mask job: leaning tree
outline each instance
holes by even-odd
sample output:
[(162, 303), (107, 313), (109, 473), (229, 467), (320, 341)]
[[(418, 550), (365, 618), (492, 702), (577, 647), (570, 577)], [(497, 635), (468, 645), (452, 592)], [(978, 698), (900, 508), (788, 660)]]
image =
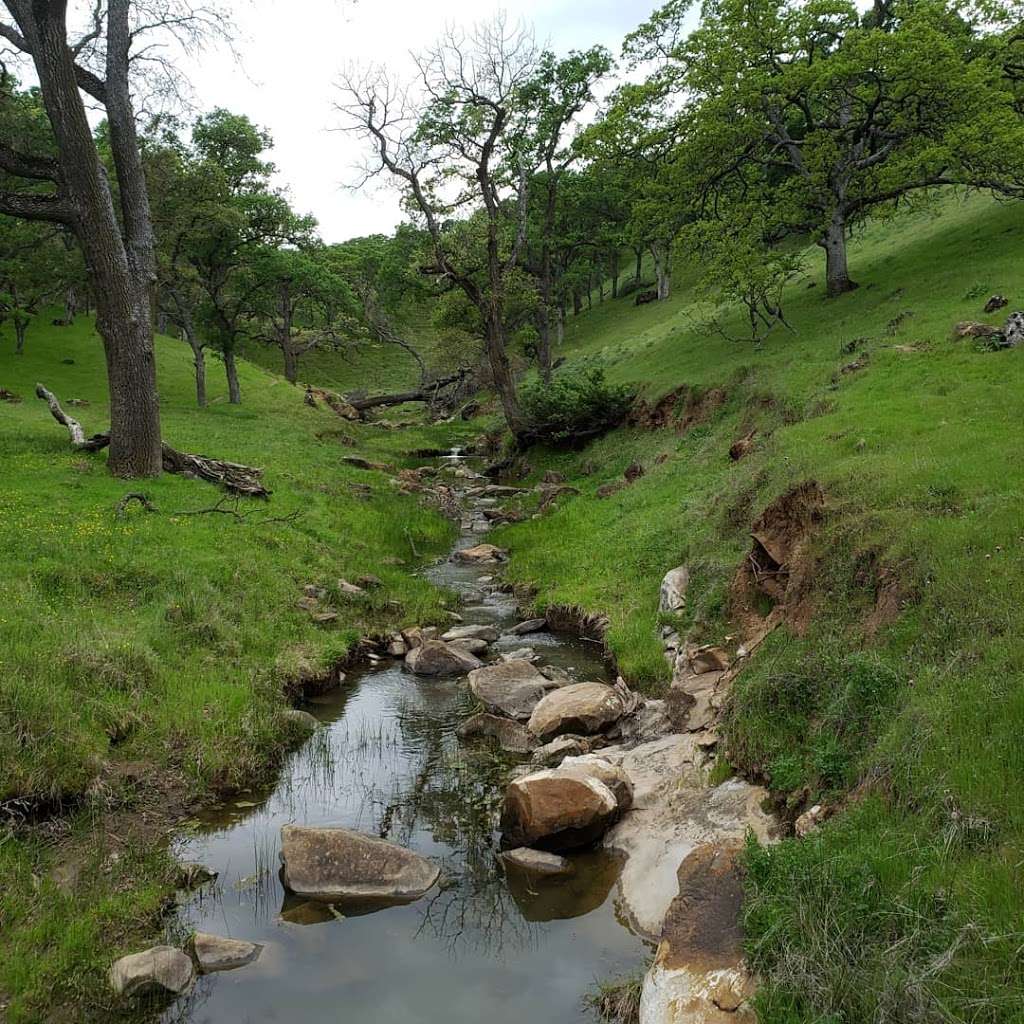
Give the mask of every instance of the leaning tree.
[[(0, 214), (65, 225), (75, 234), (89, 269), (96, 301), (97, 326), (106, 354), (111, 423), (108, 467), (122, 478), (159, 475), (163, 459), (155, 365), (152, 292), (156, 281), (155, 245), (148, 195), (138, 141), (132, 83), (134, 62), (150, 33), (162, 31), (191, 37), (215, 22), (216, 14), (181, 0), (101, 0), (95, 4), (80, 34), (73, 35), (67, 0), (1, 0), (0, 39), (4, 46), (32, 63), (53, 135), (55, 157), (19, 149), (16, 140), (0, 139), (0, 171), (48, 187), (0, 192)], [(86, 98), (104, 109), (116, 182), (116, 200), (86, 111)], [(172, 68), (155, 50), (145, 53), (150, 81)]]

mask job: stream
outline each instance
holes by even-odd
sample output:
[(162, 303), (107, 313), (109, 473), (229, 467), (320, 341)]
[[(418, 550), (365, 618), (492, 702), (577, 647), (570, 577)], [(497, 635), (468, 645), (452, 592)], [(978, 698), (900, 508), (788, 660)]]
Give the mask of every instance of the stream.
[[(569, 878), (506, 877), (498, 856), (497, 813), (512, 760), (484, 742), (461, 743), (454, 732), (477, 706), (465, 679), (417, 678), (399, 660), (385, 659), (377, 667), (351, 672), (341, 687), (304, 705), (323, 726), (289, 757), (274, 787), (206, 811), (176, 851), (182, 860), (199, 862), (218, 873), (217, 881), (190, 896), (180, 909), (174, 927), (263, 943), (260, 959), (245, 967), (200, 978), (192, 992), (165, 1012), (163, 1022), (373, 1022), (377, 1024), (566, 1024), (594, 1019), (582, 998), (597, 982), (635, 970), (649, 951), (615, 907), (620, 861), (602, 849), (572, 854), (576, 871)], [(283, 890), (278, 873), (282, 824), (340, 824), (399, 843), (435, 860), (441, 867), (441, 882), (418, 902), (346, 917), (322, 904), (298, 901)], [(517, 622), (515, 599), (482, 581), (494, 567), (460, 565), (446, 559), (425, 572), (435, 584), (461, 594), (463, 622), (508, 628)], [(609, 680), (597, 644), (542, 631), (528, 636), (503, 636), (491, 646), (490, 657), (525, 646), (535, 648), (541, 663), (563, 668), (580, 680)], [(489, 501), (462, 498), (469, 514), (456, 548), (483, 541), (480, 508)], [(458, 453), (443, 462), (460, 464)]]

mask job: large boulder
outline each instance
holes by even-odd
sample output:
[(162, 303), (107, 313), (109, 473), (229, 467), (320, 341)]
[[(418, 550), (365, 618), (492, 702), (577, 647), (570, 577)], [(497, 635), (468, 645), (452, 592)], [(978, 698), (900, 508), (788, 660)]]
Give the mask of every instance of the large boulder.
[(514, 781), (507, 786), (501, 819), (502, 840), (506, 845), (536, 847), (542, 849), (568, 849), (587, 845), (595, 841), (614, 823), (620, 812), (619, 804), (613, 791), (596, 777), (583, 773), (555, 769), (535, 772)]
[(409, 669), (417, 675), (432, 676), (443, 676), (463, 674), (480, 668), (482, 664), (478, 658), (464, 650), (439, 640), (428, 640), (409, 652), (405, 662)]
[(520, 720), (526, 721), (546, 693), (546, 680), (528, 660), (513, 660), (475, 669), (469, 673), (469, 685), (474, 694), (490, 711)]
[(447, 642), (469, 640), (481, 640), (489, 644), (498, 639), (499, 632), (494, 626), (483, 624), (456, 626), (442, 635), (441, 639)]
[(548, 693), (535, 707), (529, 720), (529, 730), (543, 742), (565, 733), (571, 733), (587, 735), (599, 732), (618, 720), (624, 713), (623, 701), (612, 687), (598, 682), (582, 682), (561, 687)]
[(439, 875), (438, 867), (418, 854), (384, 840), (344, 828), (328, 826), (313, 827), (286, 825), (281, 830), (282, 879), (288, 890), (307, 899), (331, 902), (350, 900), (381, 900), (404, 901), (418, 899), (434, 885)]
[(460, 739), (471, 739), (479, 737), (486, 737), (496, 739), (502, 748), (509, 752), (523, 754), (530, 753), (535, 745), (535, 740), (527, 728), (513, 719), (481, 712), (466, 720), (457, 730)]
[(191, 988), (194, 980), (194, 967), (191, 958), (176, 948), (161, 944), (139, 953), (128, 955), (117, 960), (109, 970), (109, 981), (116, 994), (128, 997), (156, 994), (182, 995)]
[(221, 971), (231, 970), (247, 965), (258, 958), (263, 948), (261, 944), (219, 936), (197, 931), (192, 938), (192, 953), (201, 973), (206, 974)]

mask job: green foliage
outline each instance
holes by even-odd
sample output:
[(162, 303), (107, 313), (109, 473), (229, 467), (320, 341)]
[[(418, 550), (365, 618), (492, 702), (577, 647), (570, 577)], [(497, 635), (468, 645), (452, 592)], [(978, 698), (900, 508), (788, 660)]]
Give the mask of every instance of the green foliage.
[[(21, 359), (5, 358), (3, 385), (23, 400), (0, 405), (0, 559), (0, 809), (0, 988), (10, 1021), (33, 1022), (50, 1015), (75, 1016), (78, 1002), (108, 1019), (106, 972), (114, 949), (142, 948), (160, 934), (160, 911), (171, 890), (165, 832), (144, 836), (114, 864), (105, 837), (110, 813), (150, 812), (151, 789), (169, 783), (181, 807), (219, 787), (255, 787), (271, 775), (290, 738), (279, 713), (296, 678), (335, 667), (361, 635), (412, 622), (444, 621), (443, 596), (414, 571), (419, 556), (433, 558), (451, 541), (451, 525), (413, 500), (398, 499), (382, 475), (342, 466), (334, 413), (305, 406), (301, 391), (243, 361), (238, 368), (249, 402), (230, 407), (221, 382), (214, 383), (208, 409), (193, 406), (189, 351), (173, 339), (156, 338), (164, 435), (177, 446), (263, 467), (273, 494), (267, 511), (291, 520), (262, 526), (220, 515), (180, 515), (214, 505), (220, 494), (209, 484), (176, 476), (126, 483), (106, 473), (103, 454), (74, 453), (43, 403), (31, 397), (35, 381), (42, 378), (59, 396), (87, 402), (75, 412), (89, 431), (104, 428), (106, 397), (103, 348), (85, 317), (71, 327), (51, 327), (49, 310)], [(371, 571), (383, 581), (367, 600), (337, 602), (338, 622), (322, 627), (296, 604), (308, 582), (325, 586)], [(351, 425), (360, 455), (401, 464), (406, 448), (454, 443), (451, 428), (386, 434)], [(58, 803), (81, 814), (61, 821), (61, 843), (33, 841), (31, 830), (10, 832), (6, 823)], [(52, 880), (66, 855), (84, 860), (80, 882), (65, 889)], [(121, 518), (114, 508), (129, 489), (147, 492), (158, 512), (133, 507)], [(144, 794), (117, 785), (122, 765), (143, 767)], [(11, 326), (0, 327), (0, 342), (9, 353)]]
[[(802, 637), (782, 629), (764, 642), (736, 681), (722, 744), (737, 772), (761, 772), (796, 813), (815, 790), (838, 812), (808, 839), (768, 848), (752, 869), (746, 925), (751, 960), (763, 978), (758, 1019), (776, 1024), (972, 1021), (1012, 1024), (1023, 1018), (1019, 928), (1024, 912), (1018, 867), (1024, 858), (1023, 689), (1020, 510), (1024, 476), (1012, 453), (1024, 411), (1024, 352), (982, 352), (949, 336), (953, 323), (979, 317), (987, 296), (999, 290), (1010, 296), (1024, 236), (1024, 206), (946, 195), (933, 211), (911, 210), (868, 224), (850, 245), (860, 290), (834, 301), (799, 277), (783, 290), (785, 308), (798, 333), (777, 332), (755, 349), (706, 334), (707, 304), (692, 290), (701, 268), (679, 263), (675, 298), (640, 308), (610, 302), (569, 320), (564, 351), (569, 375), (599, 362), (611, 383), (643, 384), (649, 405), (681, 385), (699, 394), (721, 387), (728, 397), (715, 414), (685, 431), (617, 429), (580, 452), (533, 451), (534, 471), (559, 470), (582, 495), (493, 538), (511, 549), (510, 578), (535, 588), (538, 605), (567, 604), (609, 616), (608, 641), (629, 684), (658, 692), (668, 673), (659, 642), (658, 579), (673, 565), (690, 565), (693, 641), (742, 639), (721, 598), (750, 549), (749, 528), (762, 510), (796, 483), (814, 478), (828, 496), (828, 515), (814, 541), (807, 598), (815, 616)], [(902, 590), (893, 618), (873, 632), (882, 566)], [(609, 498), (594, 495), (636, 461), (646, 475)], [(742, 305), (721, 305), (717, 313), (727, 333), (739, 335), (747, 319)], [(738, 464), (727, 458), (730, 444), (757, 427), (756, 445)], [(870, 359), (855, 373), (839, 374), (852, 340)]]
[(522, 409), (527, 423), (527, 435), (531, 440), (543, 443), (559, 444), (596, 436), (620, 424), (628, 412), (635, 392), (627, 386), (608, 384), (603, 369), (595, 368), (576, 374), (558, 373), (548, 385), (539, 380), (526, 385), (521, 390)]

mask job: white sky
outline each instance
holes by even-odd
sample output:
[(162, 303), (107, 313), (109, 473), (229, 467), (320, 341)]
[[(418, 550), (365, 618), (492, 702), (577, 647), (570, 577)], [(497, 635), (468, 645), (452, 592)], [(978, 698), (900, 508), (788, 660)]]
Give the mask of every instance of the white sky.
[(328, 130), (338, 122), (332, 109), (337, 71), (349, 62), (383, 63), (405, 71), (409, 52), (432, 42), (446, 22), (469, 25), (504, 10), (512, 20), (522, 19), (534, 26), (538, 41), (561, 53), (603, 43), (618, 57), (624, 35), (648, 17), (657, 4), (654, 0), (447, 0), (441, 3), (418, 0), (240, 0), (232, 4), (239, 33), (240, 66), (224, 52), (205, 53), (187, 73), (194, 86), (196, 105), (203, 110), (219, 106), (246, 115), (274, 135), (273, 159), (279, 170), (278, 183), (287, 187), (296, 210), (316, 216), (324, 239), (331, 243), (376, 232), (390, 232), (401, 219), (396, 194), (379, 187), (354, 193), (345, 189), (360, 151), (356, 139)]

